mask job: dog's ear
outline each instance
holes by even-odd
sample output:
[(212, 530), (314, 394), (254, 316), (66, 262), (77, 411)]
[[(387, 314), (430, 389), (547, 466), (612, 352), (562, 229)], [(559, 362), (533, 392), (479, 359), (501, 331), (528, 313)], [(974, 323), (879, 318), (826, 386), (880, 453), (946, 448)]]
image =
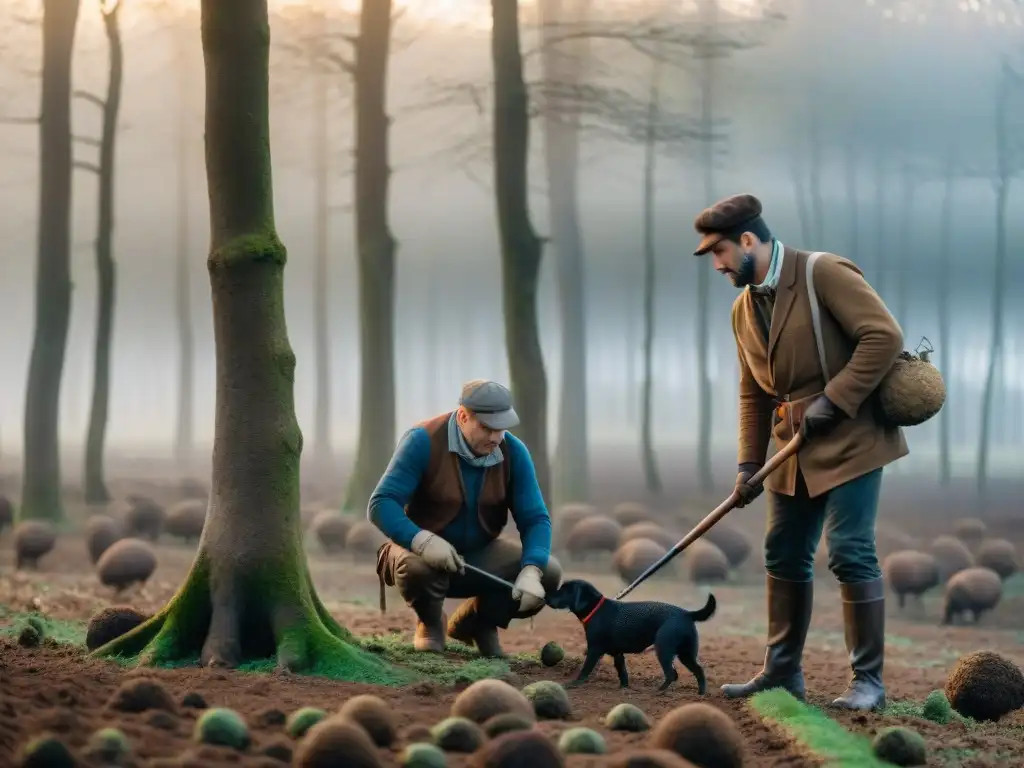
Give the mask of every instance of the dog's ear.
[(584, 583), (576, 581), (573, 585), (573, 592), (572, 597), (574, 613), (580, 613), (588, 609), (590, 602), (588, 592)]

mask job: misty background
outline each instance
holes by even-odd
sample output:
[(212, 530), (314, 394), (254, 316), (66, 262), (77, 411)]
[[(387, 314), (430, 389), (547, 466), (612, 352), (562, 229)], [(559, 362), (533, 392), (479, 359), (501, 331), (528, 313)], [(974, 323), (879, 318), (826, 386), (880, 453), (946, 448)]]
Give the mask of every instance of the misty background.
[[(714, 198), (749, 191), (763, 200), (765, 220), (784, 244), (835, 252), (857, 261), (902, 323), (909, 350), (924, 336), (938, 347), (937, 269), (948, 157), (957, 157), (949, 231), (954, 265), (947, 385), (954, 475), (972, 474), (980, 431), (981, 400), (993, 332), (995, 229), (995, 112), (1000, 63), (1024, 55), (1024, 28), (1012, 2), (873, 3), (856, 0), (778, 3), (786, 19), (763, 29), (755, 47), (722, 60), (715, 91), (717, 117), (729, 119), (728, 151), (716, 169)], [(463, 0), (456, 18), (419, 0), (397, 22), (388, 81), (392, 155), (391, 226), (397, 240), (396, 383), (398, 431), (455, 404), (461, 381), (479, 376), (507, 381), (495, 204), (491, 183), (489, 103), (474, 107), (472, 91), (490, 86), (489, 2)], [(124, 0), (125, 77), (117, 149), (115, 254), (118, 275), (108, 447), (109, 456), (173, 456), (178, 363), (174, 289), (179, 111), (188, 119), (189, 218), (195, 341), (195, 436), (198, 453), (207, 452), (213, 433), (215, 367), (206, 259), (208, 236), (203, 141), (203, 69), (197, 14), (192, 4)], [(642, 323), (641, 172), (643, 149), (594, 130), (584, 139), (579, 201), (586, 260), (589, 438), (594, 447), (638, 445)], [(8, 2), (0, 36), (0, 294), (0, 462), (18, 462), (34, 306), (38, 129), (18, 121), (39, 112), (39, 3)], [(301, 57), (310, 22), (301, 5), (272, 3), (272, 144), (277, 225), (289, 253), (285, 295), (290, 339), (297, 357), (296, 411), (309, 447), (314, 419), (313, 250), (315, 219), (314, 100), (317, 80)], [(665, 151), (659, 156), (656, 207), (657, 270), (654, 405), (654, 444), (668, 450), (694, 446), (697, 432), (695, 213), (708, 204), (695, 152)], [(336, 72), (330, 90), (332, 443), (340, 457), (354, 447), (359, 412), (357, 303), (351, 198), (352, 103), (349, 77)], [(96, 296), (94, 257), (96, 178), (81, 171), (74, 178), (73, 311), (61, 394), (60, 441), (76, 454), (84, 442), (89, 413)], [(1024, 320), (1023, 197), (1014, 184), (1009, 197), (1003, 345), (994, 400), (990, 474), (1010, 476), (1024, 459)], [(727, 279), (712, 274), (710, 345), (716, 475), (731, 479), (736, 435), (736, 355), (728, 312), (736, 292)], [(107, 55), (98, 4), (84, 0), (76, 38), (73, 87), (96, 93), (105, 89)], [(553, 259), (548, 248), (542, 270), (540, 310), (552, 446), (556, 444), (559, 343)], [(937, 419), (907, 431), (912, 453), (892, 471), (937, 473)], [(595, 44), (594, 57), (643, 93), (645, 61), (623, 44)], [(531, 215), (540, 234), (549, 234), (539, 124), (531, 126)], [(700, 91), (691, 67), (668, 68), (663, 93), (674, 109), (693, 114)], [(820, 143), (820, 232), (801, 213), (815, 124)], [(79, 98), (72, 109), (75, 135), (98, 137), (100, 110)], [(536, 46), (537, 32), (529, 28), (532, 4), (522, 2), (524, 49)], [(331, 11), (330, 30), (352, 29), (351, 17)], [(75, 158), (95, 163), (95, 147), (76, 142)], [(604, 0), (608, 13), (630, 13), (630, 3)], [(537, 77), (538, 56), (526, 56), (527, 77)], [(1013, 106), (1024, 128), (1024, 98)], [(182, 77), (188, 99), (179, 106)]]

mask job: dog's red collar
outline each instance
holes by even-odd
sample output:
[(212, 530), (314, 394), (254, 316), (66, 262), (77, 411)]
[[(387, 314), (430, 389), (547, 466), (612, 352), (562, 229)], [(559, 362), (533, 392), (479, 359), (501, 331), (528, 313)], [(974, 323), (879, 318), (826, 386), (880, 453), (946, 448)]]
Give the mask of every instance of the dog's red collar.
[(581, 623), (585, 626), (593, 617), (604, 603), (606, 601), (606, 597), (602, 595), (599, 600), (595, 606), (585, 617), (581, 619)]

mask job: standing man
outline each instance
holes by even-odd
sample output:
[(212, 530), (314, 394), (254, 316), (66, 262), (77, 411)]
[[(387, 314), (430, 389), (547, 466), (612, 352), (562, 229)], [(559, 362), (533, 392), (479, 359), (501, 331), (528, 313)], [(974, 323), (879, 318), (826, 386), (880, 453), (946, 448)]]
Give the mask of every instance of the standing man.
[(745, 697), (769, 688), (782, 687), (801, 699), (806, 693), (801, 661), (812, 610), (814, 556), (824, 527), (829, 555), (828, 567), (839, 581), (852, 677), (848, 688), (832, 705), (857, 711), (884, 708), (884, 588), (875, 548), (875, 526), (883, 467), (909, 453), (901, 429), (884, 427), (876, 420), (872, 395), (903, 349), (902, 332), (880, 298), (851, 261), (825, 252), (814, 263), (813, 282), (821, 306), (820, 319), (827, 371), (823, 373), (815, 341), (806, 275), (809, 253), (783, 245), (767, 228), (759, 199), (747, 194), (728, 198), (701, 212), (694, 224), (702, 238), (694, 255), (711, 254), (715, 269), (742, 291), (732, 307), (732, 325), (739, 357), (739, 433), (737, 489), (744, 507), (762, 491), (746, 483), (765, 463), (771, 436), (777, 450), (801, 432), (808, 444), (767, 479), (768, 517), (765, 545), (769, 623), (767, 649), (762, 671), (747, 683), (724, 685), (723, 694), (730, 698)]
[[(526, 445), (506, 431), (519, 423), (509, 390), (499, 383), (474, 379), (463, 386), (458, 408), (425, 421), (406, 432), (369, 501), (368, 519), (389, 538), (378, 553), (377, 571), (385, 584), (396, 587), (418, 617), (414, 646), (419, 651), (443, 652), (446, 636), (476, 646), (483, 656), (502, 657), (497, 628), (507, 628), (512, 618), (527, 618), (542, 610), (546, 593), (559, 587), (562, 567), (551, 555), (551, 521), (537, 481), (534, 465)], [(511, 592), (464, 568), (464, 562), (515, 583), (516, 590)], [(467, 597), (446, 626), (443, 604), (445, 597)], [(521, 542), (498, 536), (507, 524), (510, 511)]]

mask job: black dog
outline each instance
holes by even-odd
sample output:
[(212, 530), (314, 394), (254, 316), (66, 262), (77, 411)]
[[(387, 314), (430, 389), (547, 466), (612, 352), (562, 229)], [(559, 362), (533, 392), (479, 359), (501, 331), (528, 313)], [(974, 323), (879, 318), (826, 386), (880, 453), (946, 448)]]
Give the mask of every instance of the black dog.
[(679, 678), (674, 666), (675, 657), (696, 677), (699, 695), (706, 693), (706, 675), (698, 660), (698, 635), (695, 623), (710, 619), (716, 611), (716, 599), (710, 593), (704, 607), (697, 611), (689, 611), (660, 601), (622, 602), (604, 597), (589, 581), (569, 580), (545, 599), (550, 608), (572, 611), (584, 626), (587, 643), (586, 656), (580, 673), (568, 686), (576, 686), (586, 681), (603, 655), (611, 655), (622, 688), (628, 688), (629, 684), (624, 655), (640, 653), (652, 646), (666, 678), (658, 690), (663, 692)]

